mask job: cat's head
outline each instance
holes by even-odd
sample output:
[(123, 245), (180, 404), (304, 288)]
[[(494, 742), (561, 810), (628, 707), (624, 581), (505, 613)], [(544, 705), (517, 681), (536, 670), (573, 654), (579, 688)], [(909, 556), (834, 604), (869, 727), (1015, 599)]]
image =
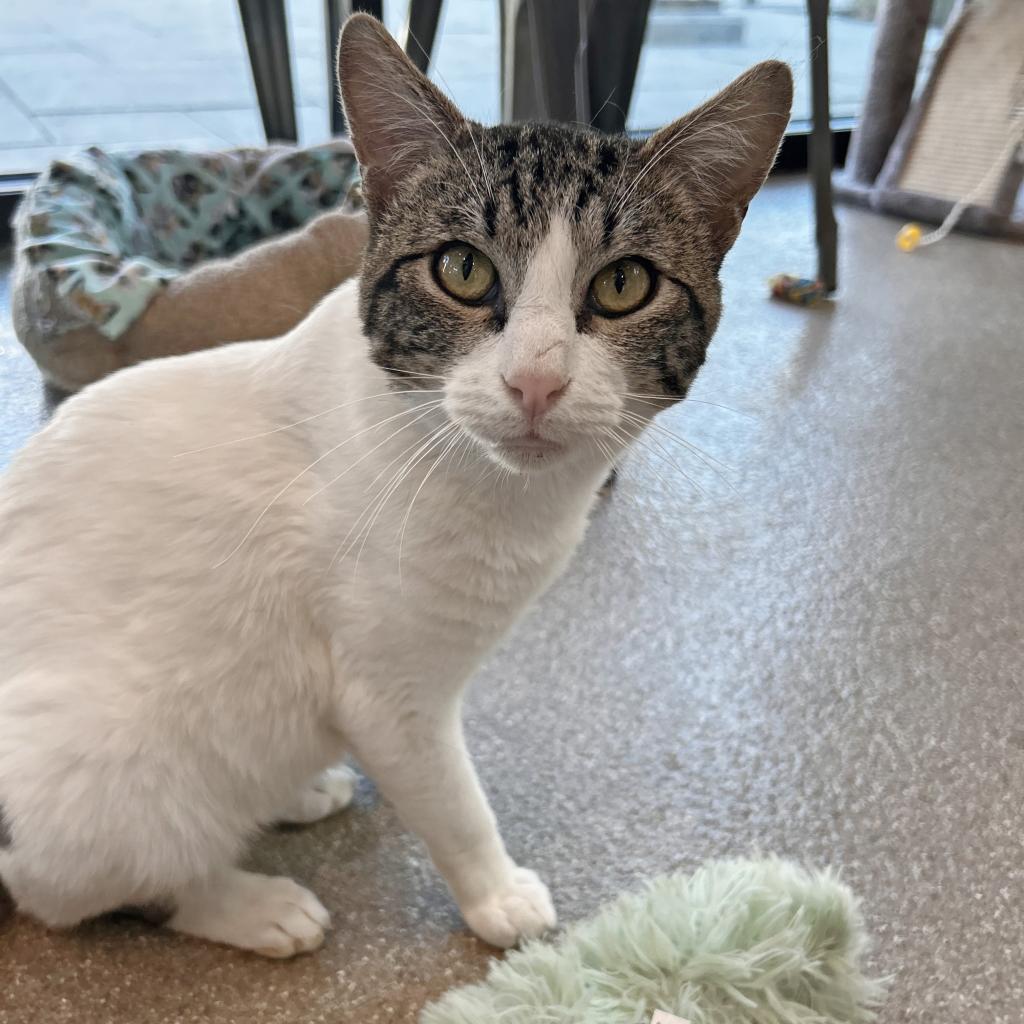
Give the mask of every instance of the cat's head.
[(705, 104), (644, 141), (558, 124), (481, 125), (468, 120), (409, 61), (378, 21), (356, 14), (344, 26), (339, 49), (339, 73), (345, 109), (361, 168), (371, 227), (361, 281), (361, 313), (374, 360), (406, 388), (444, 389), (444, 411), (497, 461), (518, 470), (543, 467), (584, 451), (616, 451), (642, 418), (684, 396), (702, 363), (721, 311), (718, 270), (740, 227), (747, 205), (769, 172), (789, 116), (793, 81), (787, 65), (774, 61), (758, 64)]

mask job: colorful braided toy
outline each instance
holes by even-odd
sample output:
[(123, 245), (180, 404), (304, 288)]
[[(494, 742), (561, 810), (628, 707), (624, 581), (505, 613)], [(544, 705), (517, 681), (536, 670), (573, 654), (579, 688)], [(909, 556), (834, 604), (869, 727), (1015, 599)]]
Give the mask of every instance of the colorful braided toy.
[(817, 279), (800, 278), (787, 274), (778, 274), (769, 279), (768, 283), (773, 297), (777, 299), (798, 305), (808, 305), (827, 297), (827, 290), (823, 282)]

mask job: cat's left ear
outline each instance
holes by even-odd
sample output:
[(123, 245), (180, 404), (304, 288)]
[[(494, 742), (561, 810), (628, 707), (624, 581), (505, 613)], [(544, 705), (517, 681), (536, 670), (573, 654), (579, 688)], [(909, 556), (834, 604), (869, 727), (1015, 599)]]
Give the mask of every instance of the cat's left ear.
[(337, 70), (346, 118), (363, 176), (363, 191), (373, 215), (380, 212), (410, 173), (437, 149), (446, 145), (466, 122), (457, 109), (413, 64), (379, 21), (369, 15), (358, 13), (349, 18), (342, 29), (337, 56)]
[(793, 80), (789, 66), (779, 61), (765, 61), (751, 68), (714, 97), (679, 120), (656, 132), (645, 144), (640, 154), (650, 165), (662, 163), (678, 177), (680, 186), (693, 193), (701, 204), (719, 254), (722, 258), (736, 239), (748, 204), (764, 181), (773, 164), (790, 115), (793, 95)]

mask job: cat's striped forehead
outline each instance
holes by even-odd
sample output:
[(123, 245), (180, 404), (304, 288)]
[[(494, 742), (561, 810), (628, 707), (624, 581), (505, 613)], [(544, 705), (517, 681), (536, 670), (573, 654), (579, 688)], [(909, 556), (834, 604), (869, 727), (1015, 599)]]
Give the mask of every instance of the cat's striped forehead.
[(500, 252), (506, 272), (524, 271), (530, 256), (547, 233), (552, 216), (566, 216), (584, 247), (611, 248), (624, 229), (622, 200), (640, 167), (635, 155), (639, 145), (632, 140), (556, 125), (504, 125), (486, 128), (467, 122), (432, 158), (409, 193), (399, 196), (381, 220), (380, 236), (389, 235), (393, 248), (408, 244), (413, 234), (463, 238), (487, 242)]
[(618, 217), (616, 210), (633, 146), (629, 141), (550, 125), (500, 126), (480, 133), (479, 156), (486, 193), (482, 209), (486, 233), (493, 238), (498, 234), (535, 236), (544, 234), (552, 213), (568, 214), (576, 224), (586, 217), (595, 217), (608, 237), (613, 233)]

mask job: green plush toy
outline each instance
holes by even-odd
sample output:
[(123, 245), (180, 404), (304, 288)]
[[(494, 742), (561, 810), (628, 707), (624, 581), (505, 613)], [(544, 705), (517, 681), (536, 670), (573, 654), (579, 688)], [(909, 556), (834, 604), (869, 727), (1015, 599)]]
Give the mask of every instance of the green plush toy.
[(620, 897), (592, 919), (571, 927), (553, 945), (536, 941), (492, 964), (485, 982), (452, 991), (422, 1012), (421, 1024), (646, 1024), (658, 1010), (695, 1024), (861, 1024), (872, 1019), (885, 991), (882, 983), (863, 977), (858, 965), (868, 943), (855, 897), (831, 872), (809, 872), (779, 859), (710, 861), (690, 876), (678, 874), (655, 879), (641, 892)]

